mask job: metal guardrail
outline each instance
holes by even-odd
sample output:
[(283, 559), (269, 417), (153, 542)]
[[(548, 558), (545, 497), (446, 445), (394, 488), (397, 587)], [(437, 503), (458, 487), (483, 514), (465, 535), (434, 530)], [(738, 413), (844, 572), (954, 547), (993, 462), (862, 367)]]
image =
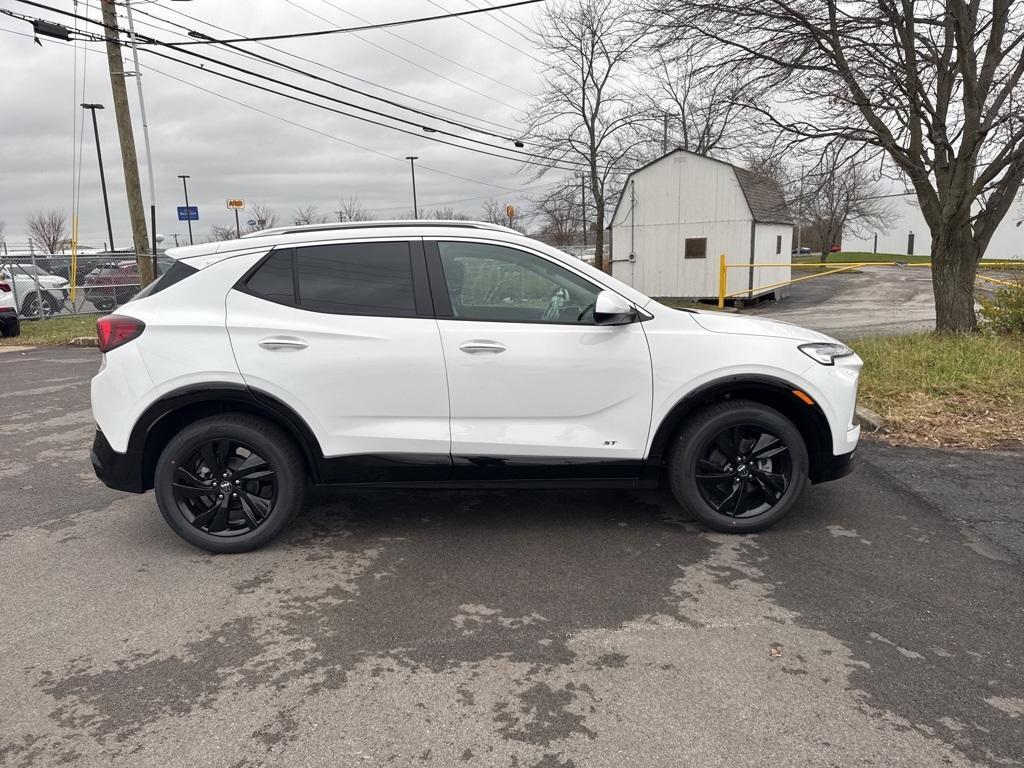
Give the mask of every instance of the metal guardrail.
[[(745, 263), (727, 264), (725, 253), (719, 256), (718, 308), (724, 308), (726, 299), (743, 297), (751, 297), (755, 291), (763, 292), (805, 281), (864, 267), (886, 267), (909, 268), (932, 267), (932, 262), (860, 262), (838, 263), (788, 263), (784, 262), (770, 263)], [(795, 278), (768, 285), (745, 289), (727, 294), (727, 278), (729, 269), (753, 269), (788, 267), (794, 269), (822, 269), (827, 271)], [(1022, 261), (992, 261), (985, 264), (985, 268), (997, 268), (1004, 266), (1021, 267)], [(1017, 285), (1012, 282), (983, 275), (976, 275), (976, 279), (1008, 286)]]

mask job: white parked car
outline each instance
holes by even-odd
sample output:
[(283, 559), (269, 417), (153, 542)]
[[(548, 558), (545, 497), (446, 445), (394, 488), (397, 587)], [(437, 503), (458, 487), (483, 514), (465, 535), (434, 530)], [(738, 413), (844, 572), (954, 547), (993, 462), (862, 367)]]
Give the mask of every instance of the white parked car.
[(825, 335), (780, 322), (668, 308), (570, 256), (503, 227), (481, 223), (405, 221), (283, 227), (232, 241), (175, 249), (176, 265), (116, 314), (97, 321), (102, 364), (92, 383), (92, 405), (98, 428), (91, 458), (98, 476), (110, 487), (136, 492), (152, 489), (169, 526), (190, 543), (213, 552), (240, 552), (264, 545), (278, 534), (301, 506), (307, 482), (332, 485), (485, 488), (560, 487), (653, 487), (666, 482), (681, 505), (716, 531), (761, 531), (788, 513), (807, 485), (845, 475), (860, 435), (853, 414), (861, 361), (848, 347)]
[(20, 325), (18, 317), (18, 309), (15, 302), (12, 286), (10, 280), (5, 280), (0, 275), (0, 336), (7, 337), (19, 336), (20, 332)]
[(0, 266), (0, 281), (7, 283), (12, 289), (12, 296), (16, 296), (17, 304), (23, 317), (35, 317), (39, 315), (41, 301), (43, 314), (54, 314), (62, 308), (69, 293), (69, 282), (64, 278), (50, 273), (40, 267), (27, 263)]

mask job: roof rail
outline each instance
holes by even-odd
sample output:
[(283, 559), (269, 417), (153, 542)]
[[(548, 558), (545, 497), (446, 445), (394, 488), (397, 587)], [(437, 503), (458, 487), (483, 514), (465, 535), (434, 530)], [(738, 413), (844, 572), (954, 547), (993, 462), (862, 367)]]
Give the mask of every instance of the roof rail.
[(376, 228), (413, 227), (421, 228), (428, 227), (482, 229), (507, 232), (517, 234), (521, 233), (508, 227), (487, 222), (459, 220), (393, 220), (346, 222), (285, 226), (271, 228), (248, 233), (242, 236), (243, 239), (266, 236), (297, 233)]

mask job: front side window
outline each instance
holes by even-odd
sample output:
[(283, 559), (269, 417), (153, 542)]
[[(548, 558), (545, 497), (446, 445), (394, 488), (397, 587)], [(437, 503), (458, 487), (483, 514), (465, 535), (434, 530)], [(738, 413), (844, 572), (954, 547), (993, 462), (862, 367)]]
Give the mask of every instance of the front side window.
[(440, 242), (438, 246), (447, 289), (454, 316), (458, 319), (482, 321), (575, 324), (593, 324), (593, 305), (601, 289), (583, 278), (544, 258), (512, 248), (480, 243)]

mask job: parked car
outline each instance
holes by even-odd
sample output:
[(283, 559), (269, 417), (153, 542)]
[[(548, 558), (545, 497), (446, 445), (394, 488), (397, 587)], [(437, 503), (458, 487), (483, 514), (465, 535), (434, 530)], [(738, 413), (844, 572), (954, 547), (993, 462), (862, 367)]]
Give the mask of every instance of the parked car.
[(40, 267), (29, 264), (13, 264), (0, 266), (0, 280), (10, 285), (21, 315), (26, 318), (37, 317), (40, 313), (40, 303), (43, 313), (53, 314), (62, 309), (69, 292), (69, 285), (66, 279), (51, 274)]
[(20, 335), (20, 323), (18, 317), (18, 308), (15, 303), (12, 286), (9, 280), (0, 280), (0, 334), (4, 337), (11, 337)]
[(836, 253), (841, 252), (841, 246), (838, 244), (832, 244), (829, 250), (830, 253)]
[(791, 252), (791, 255), (795, 256), (798, 255), (808, 255), (812, 253), (812, 249), (807, 246), (802, 246), (798, 249), (794, 248)]
[(196, 546), (214, 552), (241, 552), (266, 544), (282, 530), (302, 504), (307, 482), (332, 485), (478, 488), (565, 487), (653, 487), (665, 482), (683, 508), (717, 531), (762, 531), (791, 511), (807, 485), (846, 475), (860, 435), (853, 413), (861, 361), (847, 346), (825, 335), (784, 323), (723, 313), (670, 309), (575, 258), (504, 227), (474, 222), (404, 221), (273, 228), (229, 242), (174, 249), (175, 266), (120, 311), (97, 321), (102, 364), (90, 390), (97, 429), (91, 457), (97, 476), (110, 487), (139, 493), (154, 488), (158, 508), (173, 531)]
[[(101, 311), (108, 312), (120, 305), (127, 303), (138, 293), (141, 287), (138, 264), (134, 259), (99, 264), (86, 275), (82, 283), (84, 298)], [(166, 257), (158, 257), (157, 268), (158, 275), (169, 267), (173, 260)]]

